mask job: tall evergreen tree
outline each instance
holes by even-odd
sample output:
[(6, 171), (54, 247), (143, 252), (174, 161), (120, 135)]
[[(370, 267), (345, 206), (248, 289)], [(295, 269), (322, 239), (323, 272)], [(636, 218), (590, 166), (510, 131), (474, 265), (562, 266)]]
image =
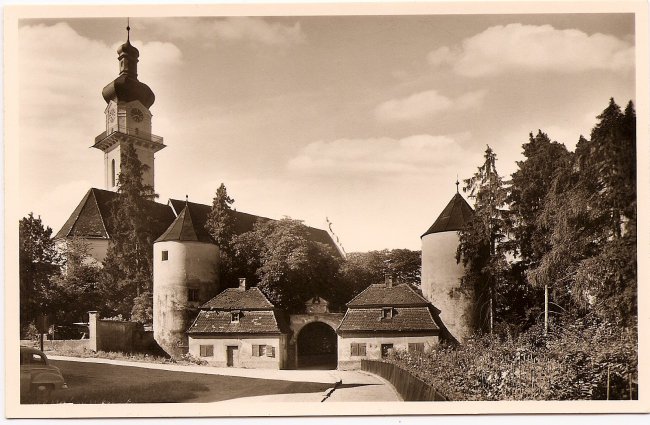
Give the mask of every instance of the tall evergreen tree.
[[(143, 183), (142, 177), (147, 168), (138, 158), (135, 148), (131, 143), (126, 143), (121, 152), (121, 169), (118, 178), (118, 194), (111, 207), (111, 222), (113, 226), (107, 256), (104, 262), (104, 271), (101, 285), (107, 307), (110, 313), (131, 316), (134, 309), (139, 312), (150, 311), (149, 305), (152, 305), (153, 261), (154, 222), (146, 202), (157, 198), (152, 187)], [(143, 317), (140, 313), (137, 318), (147, 322), (152, 317)]]
[(561, 168), (566, 168), (571, 160), (571, 155), (563, 144), (556, 142), (552, 142), (546, 134), (539, 130), (536, 136), (530, 133), (528, 142), (522, 146), (525, 160), (517, 162), (518, 169), (512, 174), (507, 201), (510, 211), (510, 221), (509, 233), (511, 241), (511, 248), (522, 263), (524, 269), (539, 262), (544, 253), (548, 251), (548, 240), (549, 228), (540, 226), (539, 218), (552, 182), (555, 176)]
[(477, 316), (479, 320), (479, 327), (493, 331), (494, 318), (499, 290), (505, 281), (507, 266), (504, 247), (500, 245), (505, 237), (505, 230), (506, 226), (503, 209), (507, 195), (502, 178), (496, 170), (496, 155), (488, 145), (484, 155), (485, 161), (471, 178), (464, 180), (465, 185), (463, 190), (469, 193), (469, 197), (474, 200), (474, 215), (463, 230), (459, 232), (460, 240), (457, 252), (457, 260), (462, 262), (465, 267), (465, 273), (462, 279), (463, 286), (472, 291), (476, 299)]
[(236, 219), (232, 205), (235, 201), (229, 196), (225, 185), (221, 183), (217, 190), (213, 199), (212, 207), (208, 215), (205, 227), (208, 232), (216, 244), (219, 248), (219, 280), (222, 287), (233, 286), (237, 281), (237, 277), (245, 277), (234, 251), (233, 243), (233, 239), (235, 235), (235, 221)]

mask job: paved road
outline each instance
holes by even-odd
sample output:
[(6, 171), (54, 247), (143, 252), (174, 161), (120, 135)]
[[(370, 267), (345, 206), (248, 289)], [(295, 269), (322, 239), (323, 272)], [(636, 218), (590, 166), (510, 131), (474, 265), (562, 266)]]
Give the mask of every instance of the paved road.
[[(92, 358), (81, 358), (50, 355), (48, 359), (59, 360), (110, 364), (143, 368), (184, 372), (265, 379), (298, 382), (310, 382), (331, 384), (328, 390), (323, 393), (312, 393), (282, 394), (248, 397), (216, 402), (220, 403), (267, 402), (336, 402), (375, 401), (379, 402), (392, 401), (402, 401), (390, 383), (377, 376), (363, 371), (313, 370), (275, 370), (231, 368), (220, 368), (208, 366), (163, 364)], [(208, 399), (210, 395), (204, 395), (186, 402), (200, 402)]]

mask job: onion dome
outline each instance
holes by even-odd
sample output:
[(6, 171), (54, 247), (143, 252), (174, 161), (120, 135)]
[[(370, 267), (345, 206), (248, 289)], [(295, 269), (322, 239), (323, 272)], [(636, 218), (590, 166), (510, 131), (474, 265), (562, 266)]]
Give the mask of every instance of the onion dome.
[(111, 101), (120, 102), (130, 102), (136, 100), (140, 101), (146, 108), (150, 108), (155, 100), (155, 96), (152, 90), (148, 86), (137, 79), (137, 67), (139, 52), (130, 42), (129, 35), (130, 28), (127, 25), (127, 41), (120, 46), (117, 50), (120, 67), (120, 72), (118, 77), (113, 81), (104, 87), (101, 94), (107, 103)]

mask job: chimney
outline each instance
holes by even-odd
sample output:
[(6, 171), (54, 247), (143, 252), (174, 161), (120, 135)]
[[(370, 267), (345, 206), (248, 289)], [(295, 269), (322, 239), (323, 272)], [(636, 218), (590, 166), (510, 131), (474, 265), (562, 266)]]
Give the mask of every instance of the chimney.
[(245, 290), (249, 288), (247, 288), (246, 278), (239, 278), (239, 288), (240, 290), (245, 291)]
[(393, 285), (393, 279), (392, 275), (386, 274), (385, 277), (385, 283), (387, 288), (391, 288)]

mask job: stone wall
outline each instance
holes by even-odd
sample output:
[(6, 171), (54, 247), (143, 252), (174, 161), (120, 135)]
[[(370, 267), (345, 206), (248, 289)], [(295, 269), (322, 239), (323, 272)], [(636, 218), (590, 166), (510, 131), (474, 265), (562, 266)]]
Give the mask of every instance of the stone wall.
[(152, 350), (154, 345), (153, 334), (151, 331), (145, 331), (143, 325), (138, 322), (106, 320), (101, 320), (96, 312), (89, 312), (89, 330), (88, 349), (95, 351), (116, 352), (122, 352), (126, 353), (135, 352), (148, 352)]

